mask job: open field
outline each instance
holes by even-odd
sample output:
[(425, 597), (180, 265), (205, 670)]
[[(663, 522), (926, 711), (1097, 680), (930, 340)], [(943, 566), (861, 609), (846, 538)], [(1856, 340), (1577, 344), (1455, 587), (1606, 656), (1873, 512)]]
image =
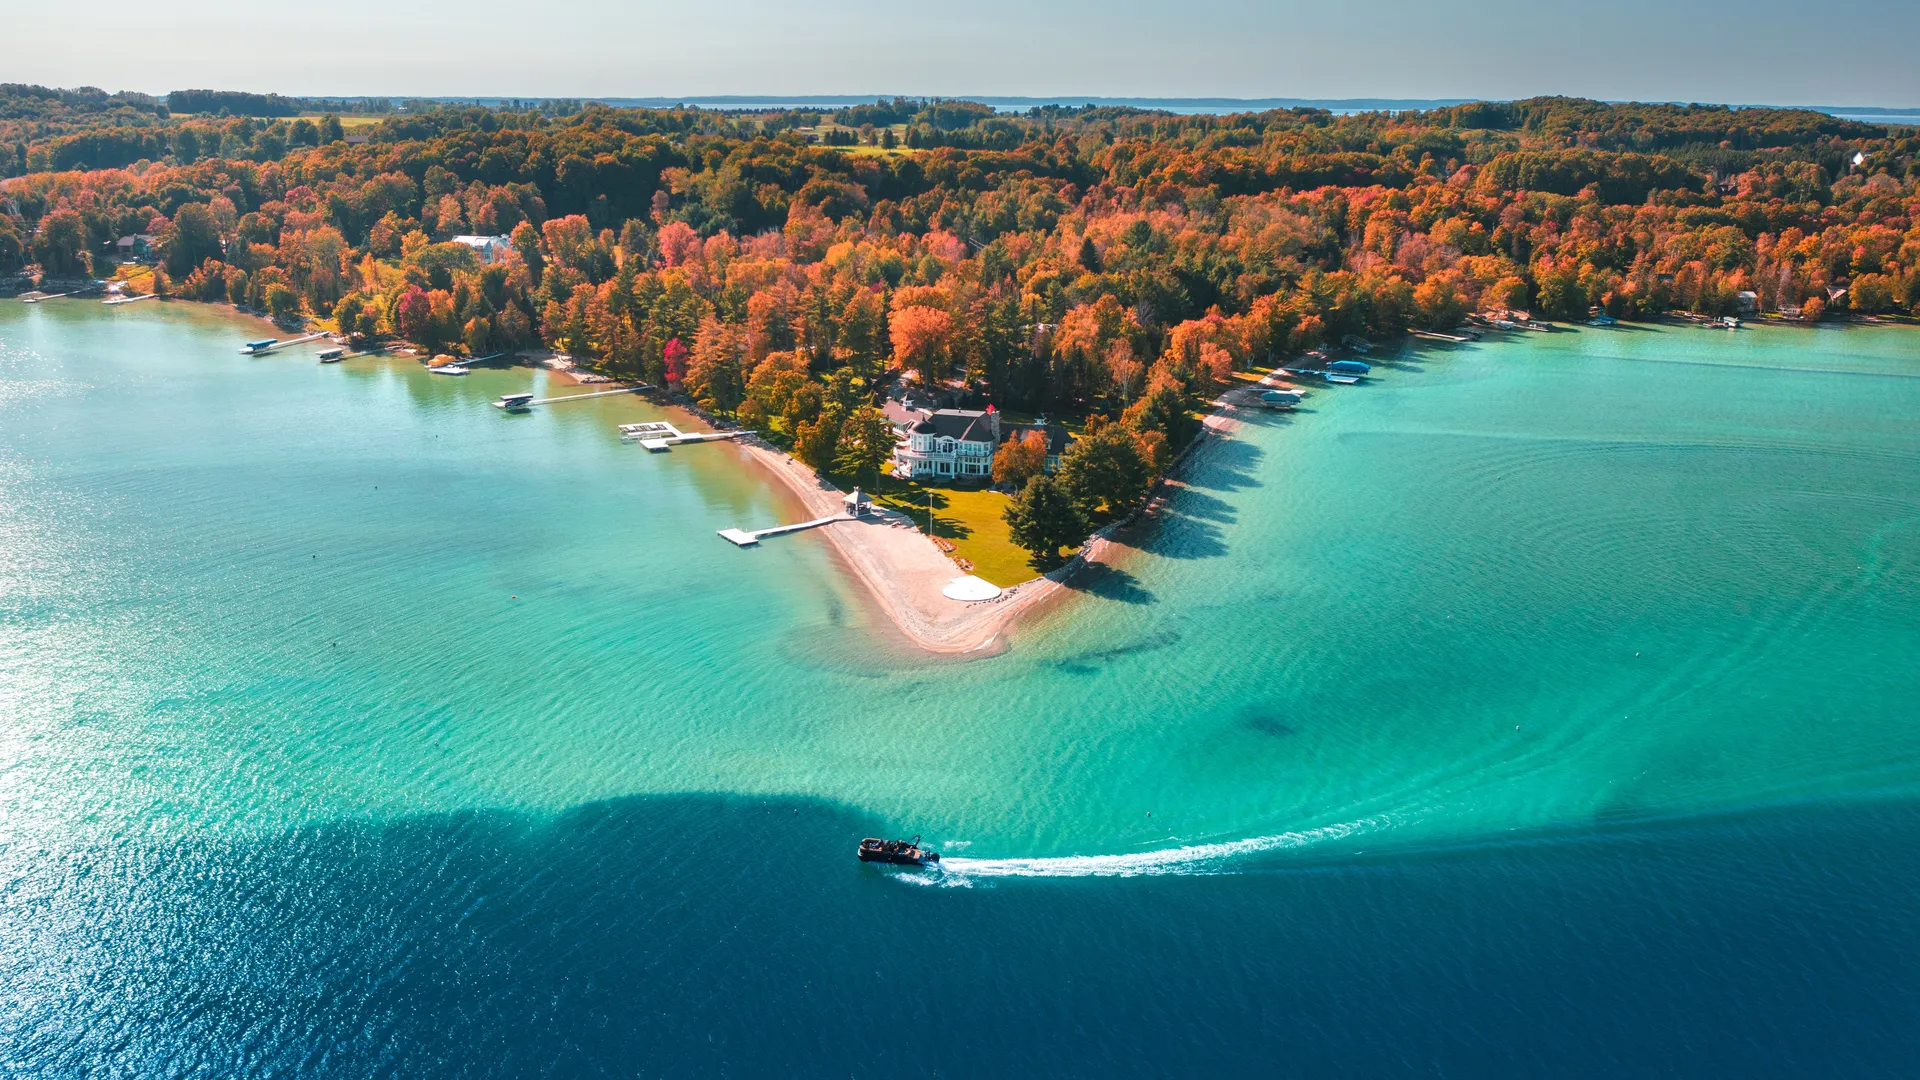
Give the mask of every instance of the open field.
[(954, 554), (973, 563), (976, 575), (1004, 588), (1036, 577), (1027, 552), (1013, 543), (1008, 527), (1002, 515), (1009, 497), (987, 489), (930, 488), (920, 483), (887, 478), (871, 494), (877, 502), (908, 515), (924, 527), (928, 517), (930, 493), (935, 536), (953, 543)]

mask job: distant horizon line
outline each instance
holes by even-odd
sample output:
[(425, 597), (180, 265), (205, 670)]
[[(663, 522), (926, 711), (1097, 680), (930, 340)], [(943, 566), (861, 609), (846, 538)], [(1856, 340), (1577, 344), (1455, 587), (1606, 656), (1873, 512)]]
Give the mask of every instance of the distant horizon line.
[[(1363, 111), (1429, 109), (1479, 102), (1507, 103), (1539, 97), (1561, 97), (1598, 101), (1608, 105), (1632, 104), (1708, 105), (1739, 109), (1803, 110), (1832, 113), (1838, 110), (1867, 115), (1920, 115), (1920, 104), (1903, 107), (1872, 105), (1736, 102), (1586, 98), (1576, 94), (1538, 94), (1525, 97), (1455, 97), (1433, 98), (1361, 97), (1340, 98), (1107, 95), (1043, 95), (903, 93), (857, 94), (735, 94), (675, 95), (294, 93), (243, 91), (251, 93), (277, 93), (284, 97), (348, 101), (377, 99), (494, 104), (516, 101), (579, 101), (631, 107), (665, 107), (706, 104), (724, 107), (773, 106), (852, 106), (896, 99), (966, 101), (1010, 107), (1105, 105), (1142, 107), (1161, 106), (1201, 108), (1246, 107), (1263, 108), (1317, 107)], [(172, 91), (152, 95), (164, 98)]]

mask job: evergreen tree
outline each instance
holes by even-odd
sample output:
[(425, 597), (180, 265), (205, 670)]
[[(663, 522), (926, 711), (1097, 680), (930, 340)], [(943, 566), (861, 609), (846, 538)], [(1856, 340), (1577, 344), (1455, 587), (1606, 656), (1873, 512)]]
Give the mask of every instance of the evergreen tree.
[(1059, 484), (1078, 509), (1088, 520), (1097, 522), (1118, 519), (1130, 513), (1144, 501), (1153, 481), (1151, 466), (1131, 431), (1123, 425), (1095, 418), (1089, 421), (1086, 434), (1073, 442), (1063, 457), (1059, 473)]
[(868, 406), (855, 410), (841, 427), (835, 462), (836, 470), (870, 485), (877, 480), (880, 471), (891, 457), (896, 442), (892, 425), (879, 410)]
[(1031, 553), (1030, 564), (1043, 572), (1057, 568), (1065, 561), (1060, 554), (1061, 547), (1076, 546), (1088, 537), (1088, 522), (1060, 482), (1043, 473), (1030, 478), (1025, 487), (1002, 512), (1014, 542)]

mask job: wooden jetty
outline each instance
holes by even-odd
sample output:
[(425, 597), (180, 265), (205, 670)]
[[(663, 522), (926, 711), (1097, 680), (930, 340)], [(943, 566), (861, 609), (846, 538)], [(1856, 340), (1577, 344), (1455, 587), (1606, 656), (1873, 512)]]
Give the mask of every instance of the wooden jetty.
[(717, 530), (718, 534), (739, 547), (755, 546), (763, 538), (797, 532), (827, 525), (835, 522), (856, 520), (853, 513), (841, 513), (804, 522), (750, 531), (731, 528)]
[(316, 332), (299, 337), (289, 339), (273, 341), (269, 343), (257, 346), (250, 345), (244, 347), (239, 351), (251, 355), (263, 355), (279, 348), (329, 337), (327, 332)]
[(580, 399), (594, 398), (638, 393), (646, 387), (636, 386), (603, 391), (535, 398), (513, 394), (505, 395), (491, 404), (495, 407), (510, 410)]
[(661, 421), (618, 425), (622, 440), (637, 441), (650, 452), (665, 452), (673, 446), (682, 444), (727, 440), (754, 433), (743, 430), (688, 433), (680, 431), (671, 424)]
[(1441, 340), (1456, 343), (1470, 343), (1473, 339), (1467, 336), (1450, 334), (1441, 332), (1420, 330), (1414, 330), (1410, 333), (1417, 338), (1432, 340)]
[(110, 306), (128, 304), (144, 300), (156, 299), (159, 295), (150, 293), (126, 296), (121, 296), (105, 300), (102, 304)]

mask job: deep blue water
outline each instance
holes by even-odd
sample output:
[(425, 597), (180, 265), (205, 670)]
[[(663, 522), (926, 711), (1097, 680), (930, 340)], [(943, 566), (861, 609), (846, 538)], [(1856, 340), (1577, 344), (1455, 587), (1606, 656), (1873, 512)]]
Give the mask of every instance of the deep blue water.
[(869, 820), (818, 802), (665, 796), (619, 800), (537, 821), (487, 812), (319, 827), (242, 842), (122, 846), (108, 859), (53, 860), (45, 880), (17, 882), (4, 901), (9, 941), (33, 941), (0, 967), (0, 1074), (28, 1076), (1010, 1076), (1912, 1076), (1920, 1066), (1920, 940), (1914, 897), (1920, 810), (1908, 803), (1842, 811), (1807, 809), (1614, 828), (1385, 858), (1351, 855), (1209, 877), (1010, 879), (973, 889), (918, 889), (843, 856)]
[[(196, 304), (0, 306), (0, 1077), (1183, 1076), (1910, 1076), (1920, 1071), (1920, 727), (1920, 429), (1914, 343), (1905, 330), (1587, 331), (1381, 356), (1374, 381), (1203, 451), (1171, 516), (1137, 556), (986, 661), (926, 663), (887, 653), (814, 537), (744, 555), (711, 535), (718, 526), (776, 519), (765, 483), (719, 451), (648, 455), (618, 441), (615, 421), (656, 417), (643, 402), (608, 398), (510, 419), (485, 402), (539, 378), (522, 368), (447, 380), (401, 362), (240, 357), (255, 327)], [(850, 858), (858, 836), (919, 831), (952, 855), (942, 876), (890, 874)]]

